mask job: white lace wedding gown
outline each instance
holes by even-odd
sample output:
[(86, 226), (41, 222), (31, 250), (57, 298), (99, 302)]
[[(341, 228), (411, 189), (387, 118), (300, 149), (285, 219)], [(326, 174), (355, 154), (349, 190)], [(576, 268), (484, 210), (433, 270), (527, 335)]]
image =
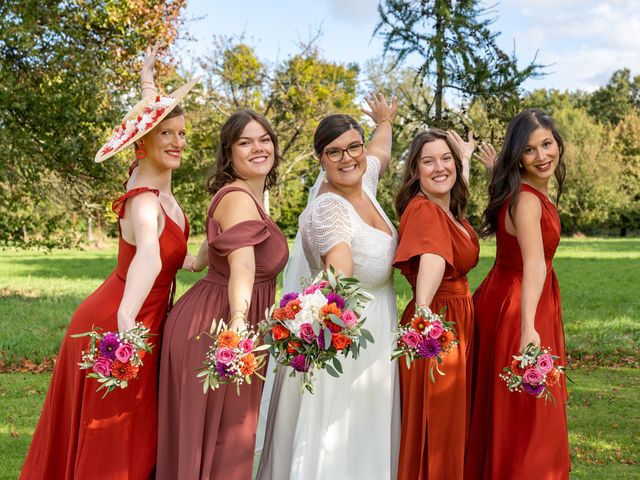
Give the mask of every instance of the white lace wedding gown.
[(368, 157), (367, 169), (363, 179), (363, 189), (389, 227), (391, 235), (366, 224), (347, 200), (333, 193), (322, 194), (312, 201), (300, 216), (299, 225), (305, 255), (313, 277), (324, 268), (321, 258), (339, 242), (344, 242), (351, 246), (354, 265), (353, 276), (359, 280), (363, 289), (375, 296), (363, 312), (366, 319), (365, 327), (370, 330), (375, 340), (354, 360), (350, 357), (341, 361), (344, 372), (339, 378), (332, 377), (324, 371), (315, 372), (314, 394), (300, 392), (300, 377), (291, 378), (283, 368), (276, 373), (270, 403), (265, 437), (257, 480), (322, 480), (336, 478), (353, 480), (392, 479), (396, 477), (400, 422), (397, 364), (391, 361), (392, 341), (391, 333), (397, 322), (396, 301), (393, 285), (393, 270), (391, 266), (397, 244), (397, 233), (375, 198), (381, 162), (375, 157)]

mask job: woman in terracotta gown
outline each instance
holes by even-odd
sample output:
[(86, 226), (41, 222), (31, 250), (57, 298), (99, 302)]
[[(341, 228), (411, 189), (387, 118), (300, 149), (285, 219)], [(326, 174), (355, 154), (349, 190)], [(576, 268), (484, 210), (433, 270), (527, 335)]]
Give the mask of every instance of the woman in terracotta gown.
[[(171, 191), (171, 172), (178, 168), (185, 143), (185, 117), (177, 102), (194, 86), (193, 81), (166, 97), (157, 97), (153, 85), (142, 84), (151, 96), (137, 105), (123, 120), (139, 132), (127, 140), (117, 130), (96, 156), (96, 161), (102, 161), (135, 143), (137, 162), (126, 185), (126, 193), (114, 201), (113, 210), (119, 217), (119, 240), (118, 263), (114, 271), (99, 288), (82, 303), (74, 313), (58, 354), (49, 390), (20, 478), (27, 480), (42, 479), (99, 479), (146, 480), (152, 475), (156, 460), (157, 382), (159, 351), (158, 340), (172, 300), (176, 271), (191, 261), (187, 255), (188, 222)], [(103, 392), (95, 392), (99, 385), (94, 379), (87, 379), (87, 371), (78, 369), (82, 351), (89, 347), (87, 338), (71, 338), (75, 334), (86, 332), (98, 327), (105, 331), (128, 331), (136, 322), (142, 322), (156, 337), (152, 337), (153, 351), (146, 355), (137, 379), (130, 381), (128, 388), (115, 390), (102, 399)], [(147, 113), (144, 123), (135, 118), (143, 111)]]
[[(464, 176), (461, 146), (474, 148), (454, 134), (432, 129), (420, 133), (414, 138), (407, 159), (403, 181), (396, 198), (396, 208), (400, 217), (399, 244), (394, 263), (411, 284), (414, 296), (404, 311), (401, 322), (405, 324), (411, 321), (417, 305), (428, 307), (437, 314), (446, 306), (446, 319), (455, 322), (459, 343), (455, 349), (444, 356), (443, 371), (445, 376), (436, 375), (435, 384), (431, 381), (429, 372), (434, 360), (416, 360), (408, 369), (404, 361), (399, 361), (400, 371), (402, 419), (398, 480), (435, 479), (463, 479), (464, 454), (470, 407), (471, 361), (473, 334), (473, 305), (466, 274), (478, 262), (479, 246), (476, 234), (464, 215), (468, 197), (468, 190)], [(466, 161), (472, 152), (464, 151)]]
[(556, 404), (526, 394), (509, 392), (504, 381), (499, 378), (502, 368), (511, 364), (512, 357), (531, 343), (551, 348), (552, 354), (560, 356), (560, 364), (565, 365), (565, 349), (559, 288), (552, 264), (552, 260), (560, 239), (560, 222), (556, 207), (549, 196), (549, 182), (554, 176), (558, 184), (556, 202), (560, 195), (565, 172), (563, 159), (563, 142), (551, 118), (539, 110), (532, 109), (520, 113), (509, 124), (502, 150), (497, 158), (489, 190), (490, 196), (481, 231), (483, 235), (496, 234), (497, 250), (494, 266), (473, 296), (476, 315), (475, 331), (474, 394), (465, 475), (468, 480), (534, 478), (540, 480), (569, 479), (570, 464), (565, 406), (567, 394), (564, 378), (551, 388)]
[(255, 327), (267, 308), (274, 302), (277, 275), (283, 269), (288, 257), (287, 241), (277, 226), (268, 216), (262, 203), (263, 191), (276, 183), (276, 167), (280, 159), (276, 135), (263, 117), (249, 109), (233, 114), (222, 127), (216, 170), (209, 180), (209, 190), (213, 197), (207, 216), (207, 238), (194, 262), (195, 270), (208, 263), (208, 274), (180, 298), (169, 316), (165, 330), (160, 373), (159, 414), (159, 437), (157, 479), (180, 480), (212, 479), (245, 480), (251, 479), (255, 439), (262, 388), (262, 381), (243, 384), (238, 396), (235, 385), (224, 385), (203, 395), (201, 382), (196, 376), (196, 370), (201, 368), (210, 342), (206, 336), (196, 337), (209, 330), (213, 320), (224, 319), (232, 328), (243, 330), (249, 325)]

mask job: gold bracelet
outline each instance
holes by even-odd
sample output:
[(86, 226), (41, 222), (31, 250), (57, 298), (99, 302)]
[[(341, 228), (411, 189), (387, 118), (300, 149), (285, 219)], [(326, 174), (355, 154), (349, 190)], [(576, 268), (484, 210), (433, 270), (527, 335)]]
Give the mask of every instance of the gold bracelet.
[(231, 314), (231, 321), (232, 321), (239, 317), (243, 319), (242, 320), (246, 321), (246, 312), (245, 312), (241, 310), (234, 310)]
[(380, 124), (381, 124), (386, 121), (389, 122), (389, 123), (392, 128), (393, 124), (393, 121), (391, 119), (387, 118), (384, 118), (377, 122), (376, 127), (376, 128), (380, 126)]

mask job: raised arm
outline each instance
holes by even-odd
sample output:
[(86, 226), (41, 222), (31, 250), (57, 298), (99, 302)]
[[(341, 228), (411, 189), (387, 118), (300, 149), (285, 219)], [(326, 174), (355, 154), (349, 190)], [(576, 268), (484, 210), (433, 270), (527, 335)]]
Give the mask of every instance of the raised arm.
[(135, 320), (155, 281), (162, 268), (160, 253), (158, 219), (161, 213), (159, 202), (155, 194), (148, 192), (137, 195), (128, 200), (127, 210), (124, 221), (129, 222), (133, 229), (136, 252), (128, 269), (123, 295), (117, 314), (119, 331), (123, 332), (129, 330), (135, 326)]
[(532, 192), (521, 192), (518, 197), (518, 201), (513, 216), (513, 224), (522, 255), (523, 263), (522, 295), (521, 302), (521, 328), (520, 351), (524, 351), (525, 347), (530, 343), (540, 346), (540, 336), (535, 327), (535, 317), (538, 304), (543, 288), (547, 274), (545, 261), (541, 228), (540, 223), (542, 212), (540, 201)]
[[(229, 253), (227, 258), (230, 272), (228, 289), (231, 318), (226, 320), (230, 322), (229, 327), (239, 331), (246, 330), (246, 319), (248, 310), (252, 300), (252, 293), (255, 280), (255, 256), (254, 247), (251, 245), (238, 248)], [(213, 216), (219, 223), (223, 231), (228, 230), (235, 225), (245, 221), (255, 220), (262, 221), (261, 216), (253, 199), (246, 193), (235, 191), (225, 194), (214, 211)]]
[(476, 159), (481, 162), (490, 173), (493, 170), (497, 156), (497, 153), (493, 145), (489, 143), (481, 142), (478, 146), (478, 151), (472, 156)]
[(141, 90), (142, 98), (154, 97), (158, 93), (155, 85), (154, 72), (154, 67), (159, 46), (158, 43), (152, 47), (147, 47), (145, 50), (145, 54), (142, 66), (140, 79), (141, 81)]
[(472, 131), (468, 131), (468, 138), (466, 142), (462, 139), (462, 137), (456, 132), (452, 130), (447, 132), (447, 134), (451, 140), (457, 147), (458, 151), (460, 152), (462, 164), (462, 171), (463, 177), (468, 186), (469, 183), (470, 166), (469, 162), (472, 156), (476, 146)]
[(362, 112), (371, 117), (376, 124), (376, 128), (373, 136), (367, 148), (368, 154), (375, 156), (380, 160), (380, 177), (384, 173), (390, 161), (392, 145), (392, 126), (397, 113), (397, 97), (392, 98), (391, 104), (388, 104), (383, 94), (379, 93), (371, 93), (365, 100), (371, 110), (361, 108)]

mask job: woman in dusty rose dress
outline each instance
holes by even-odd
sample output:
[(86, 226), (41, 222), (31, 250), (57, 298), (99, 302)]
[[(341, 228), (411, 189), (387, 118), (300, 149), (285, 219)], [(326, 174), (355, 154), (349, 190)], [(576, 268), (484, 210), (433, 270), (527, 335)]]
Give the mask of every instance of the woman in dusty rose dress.
[(253, 111), (245, 110), (233, 114), (222, 127), (216, 172), (209, 180), (209, 190), (214, 196), (207, 214), (207, 238), (193, 264), (195, 271), (208, 262), (208, 274), (180, 298), (167, 320), (164, 337), (160, 374), (159, 411), (159, 429), (157, 479), (183, 480), (210, 479), (247, 480), (251, 478), (255, 439), (262, 388), (260, 381), (242, 385), (238, 396), (235, 385), (224, 386), (204, 394), (195, 370), (201, 368), (210, 342), (206, 336), (196, 337), (209, 330), (213, 320), (223, 319), (239, 331), (257, 324), (274, 300), (277, 274), (283, 269), (288, 257), (287, 241), (275, 223), (269, 218), (262, 204), (263, 191), (275, 183), (279, 151), (275, 134), (265, 119)]

